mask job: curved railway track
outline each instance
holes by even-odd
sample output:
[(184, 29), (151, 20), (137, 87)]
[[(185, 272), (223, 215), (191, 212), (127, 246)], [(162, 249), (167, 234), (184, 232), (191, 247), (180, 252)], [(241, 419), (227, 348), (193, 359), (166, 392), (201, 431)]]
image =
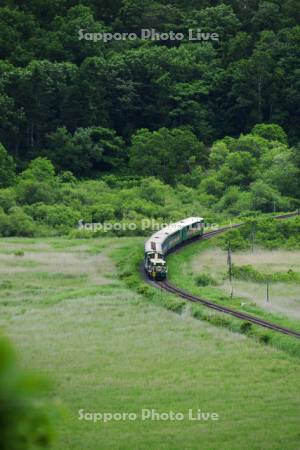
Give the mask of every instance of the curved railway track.
[[(274, 331), (300, 339), (300, 332), (283, 327), (274, 323), (269, 322), (251, 314), (241, 312), (215, 303), (203, 298), (193, 295), (178, 287), (170, 283), (166, 280), (162, 281), (156, 281), (147, 279), (147, 281), (154, 286), (176, 295), (190, 302), (201, 304), (216, 311), (233, 316), (237, 318)], [(172, 249), (169, 254), (179, 251), (183, 247), (193, 242), (209, 239), (233, 228), (237, 228), (243, 225), (241, 222), (240, 224), (236, 224), (206, 233), (201, 236), (189, 241), (187, 241)], [(280, 216), (276, 216), (276, 219), (285, 219), (299, 214), (299, 212)]]

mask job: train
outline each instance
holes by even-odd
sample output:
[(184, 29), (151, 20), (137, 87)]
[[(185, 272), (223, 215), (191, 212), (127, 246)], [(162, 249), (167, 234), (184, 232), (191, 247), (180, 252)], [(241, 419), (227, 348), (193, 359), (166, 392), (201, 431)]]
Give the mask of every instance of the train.
[(175, 223), (171, 224), (155, 233), (145, 242), (144, 255), (144, 269), (149, 278), (156, 280), (162, 280), (166, 279), (168, 271), (166, 260), (166, 256), (172, 249), (189, 240), (202, 235), (204, 231), (204, 219), (200, 217), (190, 217)]

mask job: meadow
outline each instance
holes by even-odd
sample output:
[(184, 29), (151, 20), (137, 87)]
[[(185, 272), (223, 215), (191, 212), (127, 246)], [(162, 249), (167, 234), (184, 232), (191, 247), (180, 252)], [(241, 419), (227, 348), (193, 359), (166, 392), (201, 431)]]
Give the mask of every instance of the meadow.
[[(129, 288), (124, 278), (118, 276), (120, 262), (128, 253), (129, 248), (141, 249), (143, 238), (105, 238), (94, 240), (56, 238), (40, 239), (11, 238), (0, 240), (0, 327), (13, 343), (24, 367), (32, 372), (42, 374), (51, 381), (48, 401), (58, 409), (54, 424), (55, 434), (53, 449), (66, 450), (130, 450), (134, 449), (161, 450), (214, 450), (221, 448), (225, 450), (295, 450), (299, 448), (299, 425), (300, 359), (288, 353), (260, 343), (245, 336), (194, 318), (189, 305), (184, 306), (177, 314), (163, 307), (163, 293), (154, 302), (134, 289)], [(186, 414), (189, 408), (219, 414), (219, 421), (188, 421), (186, 415), (183, 421), (129, 421), (98, 423), (78, 420), (78, 410), (83, 409), (87, 412), (133, 412), (139, 415), (142, 408), (153, 408), (160, 412), (176, 411)]]
[[(243, 299), (247, 302), (254, 302), (260, 307), (268, 311), (281, 314), (293, 319), (295, 318), (300, 319), (300, 279), (292, 280), (288, 282), (282, 282), (278, 281), (269, 283), (269, 296), (267, 296), (267, 285), (265, 281), (247, 279), (247, 277), (237, 278), (233, 276), (233, 291), (236, 296)], [(235, 252), (232, 258), (232, 263), (238, 267), (250, 266), (266, 277), (270, 274), (278, 275), (287, 274), (299, 274), (298, 270), (300, 266), (300, 251), (274, 250), (258, 249), (253, 250)], [(228, 277), (227, 252), (217, 248), (211, 248), (192, 259), (192, 274), (196, 277), (201, 274), (208, 273), (217, 281), (220, 290), (228, 295), (231, 295), (231, 286)]]

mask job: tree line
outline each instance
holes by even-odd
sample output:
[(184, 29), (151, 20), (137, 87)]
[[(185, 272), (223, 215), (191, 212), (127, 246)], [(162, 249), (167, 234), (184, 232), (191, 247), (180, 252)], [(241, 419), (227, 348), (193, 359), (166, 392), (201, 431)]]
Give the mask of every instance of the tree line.
[[(21, 170), (25, 168), (29, 161), (38, 156), (44, 156), (50, 159), (56, 167), (70, 170), (80, 177), (92, 177), (97, 173), (120, 170), (128, 164), (128, 149), (145, 128), (150, 131), (181, 129), (194, 134), (201, 143), (208, 147), (215, 141), (227, 135), (235, 137), (248, 132), (258, 123), (276, 123), (284, 128), (292, 145), (298, 144), (299, 136), (299, 92), (297, 79), (299, 63), (299, 10), (296, 0), (245, 1), (169, 0), (162, 1), (128, 0), (107, 1), (47, 0), (21, 2), (17, 0), (4, 0), (0, 9), (0, 100), (0, 140)], [(217, 32), (221, 38), (218, 42), (192, 43), (133, 41), (92, 42), (78, 39), (78, 30), (134, 32), (152, 27), (160, 31), (184, 31), (200, 27), (202, 31)], [(88, 161), (79, 162), (83, 153), (89, 155)]]
[[(208, 223), (220, 223), (232, 216), (254, 217), (260, 214), (294, 210), (300, 206), (300, 168), (299, 147), (289, 147), (286, 133), (278, 124), (258, 124), (247, 134), (241, 134), (238, 138), (228, 137), (215, 141), (209, 150), (190, 130), (176, 128), (171, 130), (164, 128), (154, 131), (142, 129), (135, 134), (128, 152), (128, 164), (122, 173), (103, 173), (100, 178), (79, 180), (67, 169), (69, 163), (76, 164), (72, 156), (78, 155), (77, 170), (85, 170), (87, 175), (91, 169), (90, 165), (101, 144), (93, 141), (93, 133), (100, 141), (107, 140), (101, 151), (104, 164), (116, 163), (106, 156), (111, 146), (118, 148), (120, 142), (116, 136), (96, 128), (87, 133), (81, 130), (73, 137), (63, 128), (56, 137), (56, 143), (60, 140), (60, 146), (53, 145), (53, 160), (60, 166), (60, 170), (56, 169), (52, 161), (44, 157), (36, 157), (22, 173), (17, 173), (15, 163), (4, 147), (0, 145), (0, 236), (31, 236), (68, 234), (72, 236), (97, 236), (103, 233), (80, 233), (78, 223), (120, 223), (125, 225), (116, 230), (118, 235), (149, 234), (149, 229), (143, 229), (142, 224), (145, 219), (153, 219), (159, 224), (177, 221), (182, 217), (201, 214)], [(59, 153), (55, 153), (56, 147), (64, 150), (64, 159), (59, 160)], [(136, 224), (134, 229), (128, 227), (129, 222)], [(120, 150), (118, 158), (122, 158)]]

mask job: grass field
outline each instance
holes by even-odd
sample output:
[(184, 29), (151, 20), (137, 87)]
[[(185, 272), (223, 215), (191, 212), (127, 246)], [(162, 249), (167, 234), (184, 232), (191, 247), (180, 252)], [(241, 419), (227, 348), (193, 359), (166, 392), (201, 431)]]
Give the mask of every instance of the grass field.
[[(243, 298), (247, 301), (254, 302), (261, 307), (268, 311), (283, 314), (293, 319), (295, 318), (300, 319), (300, 283), (285, 283), (281, 282), (271, 283), (269, 291), (269, 301), (267, 301), (266, 283), (251, 282), (245, 280), (233, 279), (234, 295)], [(295, 272), (299, 271), (300, 265), (300, 251), (269, 250), (261, 249), (256, 249), (253, 253), (249, 251), (239, 252), (235, 252), (232, 257), (232, 263), (241, 266), (250, 265), (254, 267), (261, 273), (272, 273), (285, 272), (292, 270)], [(211, 274), (220, 284), (219, 289), (227, 294), (231, 294), (231, 288), (228, 278), (224, 281), (224, 275), (228, 274), (227, 257), (227, 252), (217, 248), (210, 248), (194, 257), (191, 262), (191, 271), (192, 277), (204, 272)]]
[[(56, 424), (55, 450), (199, 450), (298, 450), (300, 441), (299, 422), (300, 379), (299, 375), (300, 361), (284, 352), (258, 343), (248, 338), (194, 319), (188, 306), (178, 315), (148, 301), (130, 289), (116, 276), (116, 249), (119, 259), (129, 245), (137, 246), (143, 240), (133, 238), (129, 241), (122, 239), (82, 240), (50, 239), (46, 240), (7, 239), (0, 241), (0, 324), (5, 334), (12, 339), (26, 369), (47, 375), (52, 381), (50, 398), (64, 405)], [(78, 421), (79, 408), (89, 412), (139, 412), (144, 408), (152, 408), (161, 412), (172, 411), (186, 414), (188, 409), (217, 413), (221, 418), (217, 421), (189, 421), (186, 416), (183, 421), (132, 421), (97, 423)]]
[[(266, 301), (266, 283), (251, 282), (234, 278), (232, 283), (233, 287), (233, 294), (231, 298), (231, 288), (228, 277), (227, 254), (216, 247), (214, 240), (200, 242), (196, 242), (185, 247), (179, 252), (168, 256), (169, 278), (173, 283), (191, 292), (225, 306), (255, 315), (285, 327), (300, 331), (299, 310), (299, 301), (300, 283), (284, 283), (272, 282), (269, 287), (269, 302)], [(299, 276), (298, 264), (300, 260), (300, 253), (296, 251), (270, 251), (258, 250), (253, 254), (246, 252), (235, 252), (232, 256), (233, 263), (240, 267), (250, 264), (260, 273), (284, 273), (290, 269), (295, 270)], [(294, 354), (297, 353), (300, 357), (300, 348), (297, 342), (277, 333), (266, 333), (282, 347), (289, 348)], [(199, 285), (196, 277), (203, 274), (211, 276), (213, 283), (206, 285)]]

